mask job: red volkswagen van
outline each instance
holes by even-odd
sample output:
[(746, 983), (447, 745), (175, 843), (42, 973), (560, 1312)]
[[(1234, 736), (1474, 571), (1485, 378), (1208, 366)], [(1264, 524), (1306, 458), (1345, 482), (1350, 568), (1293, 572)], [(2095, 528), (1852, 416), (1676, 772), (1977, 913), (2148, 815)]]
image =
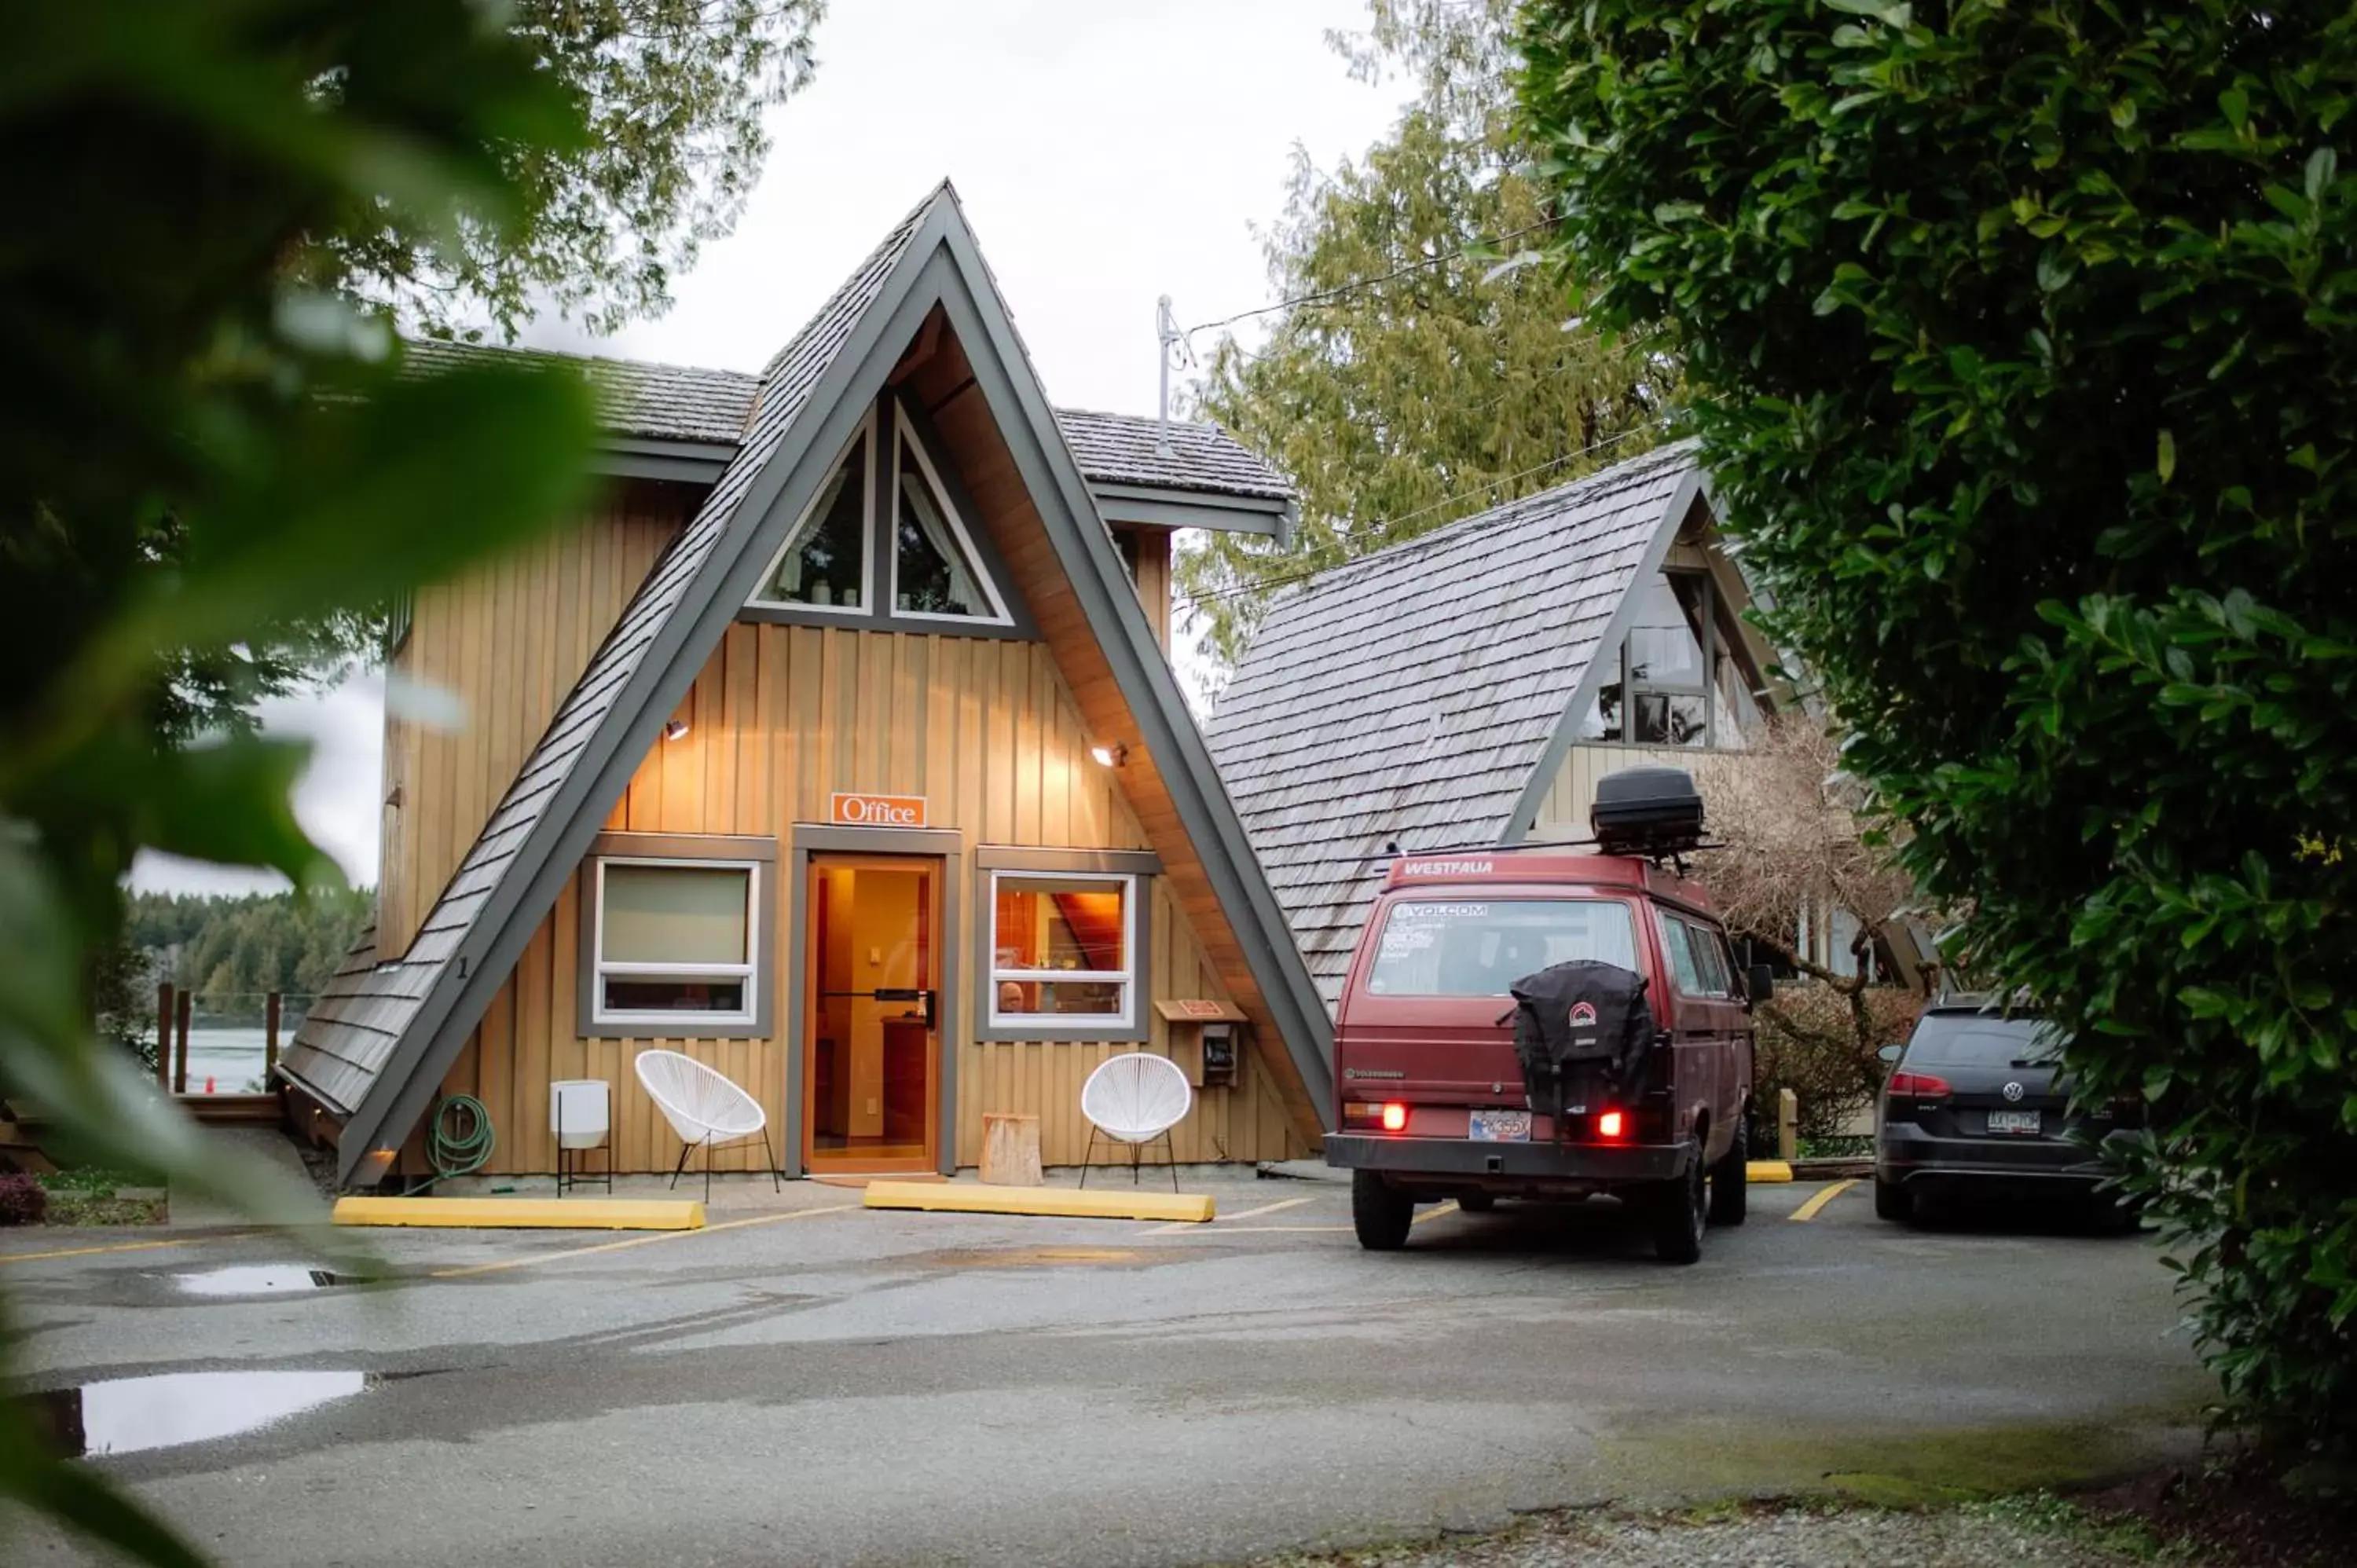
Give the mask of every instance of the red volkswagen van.
[[(1601, 779), (1593, 818), (1598, 854), (1546, 846), (1398, 855), (1368, 917), (1340, 997), (1336, 1031), (1337, 1132), (1325, 1140), (1327, 1163), (1352, 1170), (1354, 1225), (1362, 1247), (1389, 1251), (1405, 1245), (1415, 1204), (1451, 1199), (1477, 1213), (1501, 1198), (1575, 1199), (1603, 1192), (1636, 1208), (1663, 1260), (1688, 1263), (1698, 1258), (1706, 1223), (1741, 1224), (1746, 1210), (1747, 1114), (1754, 1079), (1751, 1005), (1768, 993), (1765, 966), (1738, 976), (1724, 929), (1702, 887), (1674, 867), (1701, 840), (1701, 800), (1683, 770), (1641, 768)], [(1553, 1032), (1564, 1063), (1549, 1066), (1537, 1039)], [(1624, 1040), (1596, 1039), (1616, 1028), (1616, 1007), (1629, 1001)]]

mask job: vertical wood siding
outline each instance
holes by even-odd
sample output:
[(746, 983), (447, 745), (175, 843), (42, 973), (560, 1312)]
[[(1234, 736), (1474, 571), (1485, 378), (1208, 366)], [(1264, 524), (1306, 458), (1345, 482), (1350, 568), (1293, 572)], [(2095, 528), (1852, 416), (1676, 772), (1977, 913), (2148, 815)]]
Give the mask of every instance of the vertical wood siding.
[(1574, 745), (1551, 784), (1536, 815), (1531, 835), (1534, 839), (1586, 838), (1589, 833), (1589, 811), (1594, 801), (1597, 781), (1605, 775), (1629, 768), (1662, 766), (1693, 770), (1702, 757), (1725, 754), (1691, 749), (1600, 743)]
[(686, 500), (669, 487), (618, 486), (582, 523), (449, 584), (417, 594), (411, 631), (393, 666), (400, 676), (449, 692), (463, 707), (464, 722), (455, 729), (429, 728), (387, 711), (377, 950), (390, 955), (406, 950), (414, 932), (563, 701), (685, 516)]
[[(829, 792), (841, 789), (926, 796), (931, 826), (961, 830), (967, 843), (1121, 849), (1151, 847), (1110, 771), (1087, 757), (1092, 737), (1048, 645), (1010, 640), (737, 624), (707, 662), (682, 711), (688, 735), (655, 746), (605, 824), (609, 831), (775, 835), (781, 877), (789, 875), (791, 823), (826, 820)], [(552, 1077), (600, 1077), (615, 1088), (615, 1168), (669, 1170), (680, 1145), (640, 1090), (630, 1064), (642, 1048), (684, 1050), (726, 1073), (762, 1101), (780, 1153), (801, 1134), (784, 1105), (786, 1017), (800, 999), (781, 995), (772, 1040), (651, 1038), (583, 1041), (576, 1036), (576, 961), (583, 879), (577, 875), (540, 928), (444, 1086), (482, 1099), (500, 1133), (494, 1172), (545, 1172), (554, 1163), (545, 1103)], [(974, 921), (988, 917), (968, 859), (965, 907), (959, 911), (961, 993), (944, 999), (942, 1047), (956, 1051), (958, 1161), (978, 1162), (985, 1112), (1038, 1113), (1048, 1164), (1077, 1163), (1088, 1135), (1077, 1104), (1086, 1073), (1129, 1045), (1059, 1042), (978, 1043), (971, 1036), (982, 980), (974, 972)], [(1174, 1138), (1180, 1161), (1290, 1158), (1305, 1153), (1264, 1057), (1282, 1045), (1265, 1041), (1247, 1053), (1238, 1087), (1205, 1090)], [(1168, 876), (1152, 879), (1151, 952), (1141, 956), (1146, 998), (1232, 998)], [(792, 886), (776, 887), (774, 974), (781, 986), (788, 969)], [(758, 1144), (721, 1150), (716, 1169), (759, 1169)], [(1148, 1049), (1169, 1053), (1168, 1026), (1155, 1016)]]

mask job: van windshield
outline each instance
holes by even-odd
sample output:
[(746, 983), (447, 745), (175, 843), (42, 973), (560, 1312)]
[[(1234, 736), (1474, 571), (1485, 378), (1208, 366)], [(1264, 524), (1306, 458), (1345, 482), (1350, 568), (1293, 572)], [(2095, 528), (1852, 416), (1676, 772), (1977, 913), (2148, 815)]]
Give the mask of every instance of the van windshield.
[(1513, 982), (1555, 964), (1577, 960), (1594, 960), (1636, 969), (1633, 921), (1624, 902), (1593, 899), (1511, 899), (1481, 901), (1402, 901), (1390, 908), (1367, 984), (1370, 993), (1383, 995), (1504, 996)]

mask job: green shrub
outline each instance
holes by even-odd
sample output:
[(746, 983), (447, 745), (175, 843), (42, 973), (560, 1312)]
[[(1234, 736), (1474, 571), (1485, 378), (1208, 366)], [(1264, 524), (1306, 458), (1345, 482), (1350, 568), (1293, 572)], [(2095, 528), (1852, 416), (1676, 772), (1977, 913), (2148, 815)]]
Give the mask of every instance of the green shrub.
[(1901, 858), (1934, 901), (1968, 909), (1956, 956), (2003, 984), (2026, 986), (2076, 1033), (2071, 1064), (2090, 1093), (2148, 1095), (2156, 1135), (2136, 1173), (2179, 1257), (2203, 1349), (2235, 1408), (2287, 1436), (2345, 1446), (2357, 1435), (2357, 886), (2341, 842), (2357, 801), (2357, 192), (2338, 148), (2357, 134), (2357, 19), (2346, 5), (2188, 0), (1532, 0), (1522, 19), (1525, 108), (1554, 159), (1566, 253), (1589, 283), (1586, 329), (1674, 330), (1720, 498), (1779, 608), (1772, 630), (1803, 657), (1848, 730), (1845, 763), (1908, 832)]

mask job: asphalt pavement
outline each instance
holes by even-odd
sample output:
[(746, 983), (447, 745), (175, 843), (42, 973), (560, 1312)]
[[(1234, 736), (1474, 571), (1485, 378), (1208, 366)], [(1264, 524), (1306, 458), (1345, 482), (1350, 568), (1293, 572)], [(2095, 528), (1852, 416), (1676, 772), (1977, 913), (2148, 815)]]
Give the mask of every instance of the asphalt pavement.
[[(1875, 1221), (1865, 1186), (1754, 1187), (1751, 1223), (1711, 1233), (1700, 1265), (1662, 1266), (1611, 1207), (1424, 1210), (1404, 1253), (1361, 1252), (1338, 1185), (1231, 1178), (1215, 1187), (1222, 1219), (1206, 1227), (864, 1211), (856, 1192), (801, 1183), (772, 1203), (765, 1185), (697, 1233), (376, 1232), (359, 1264), (253, 1233), (17, 1232), (0, 1245), (0, 1275), (27, 1332), (20, 1364), (58, 1434), (232, 1564), (1189, 1564), (1496, 1524), (1518, 1509), (1825, 1490), (1889, 1499), (2090, 1480), (2190, 1451), (2206, 1396), (2154, 1244), (1999, 1218), (1932, 1233)], [(9, 1563), (82, 1561), (66, 1542), (28, 1531), (5, 1549)]]

